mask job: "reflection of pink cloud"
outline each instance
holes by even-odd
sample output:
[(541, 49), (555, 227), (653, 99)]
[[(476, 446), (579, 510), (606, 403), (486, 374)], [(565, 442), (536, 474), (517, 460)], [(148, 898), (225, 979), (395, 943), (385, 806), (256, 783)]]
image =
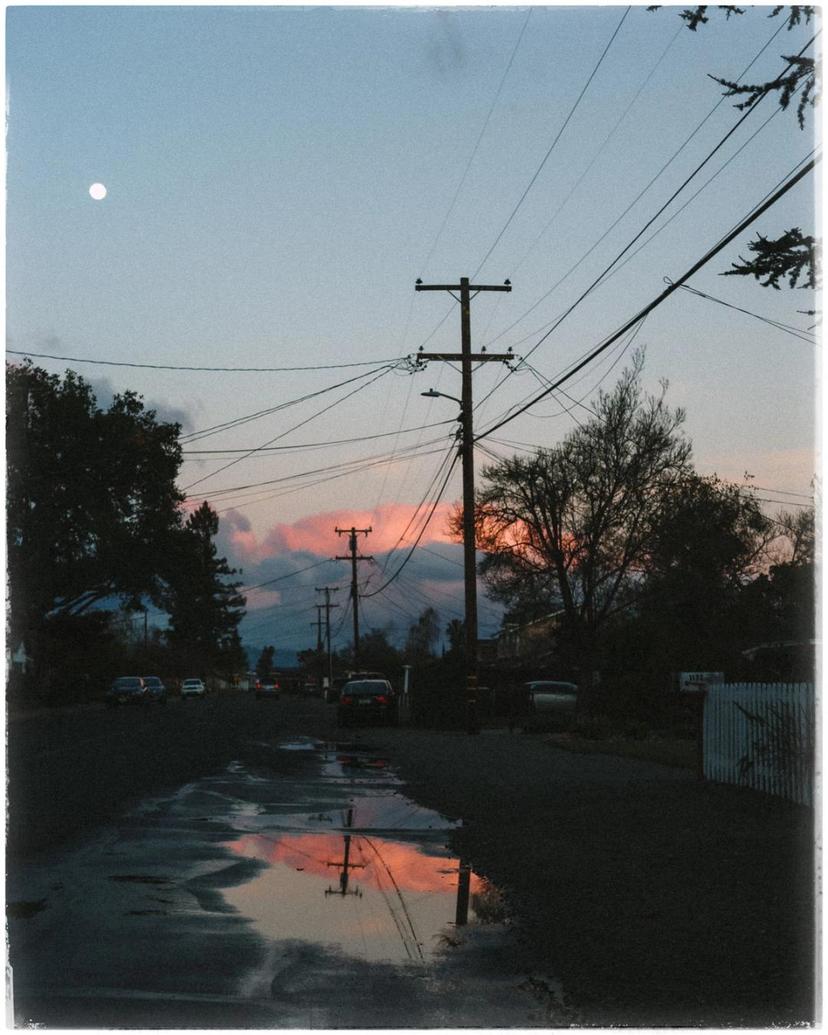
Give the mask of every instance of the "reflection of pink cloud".
[[(373, 510), (341, 510), (310, 515), (290, 524), (274, 524), (260, 542), (248, 523), (224, 522), (228, 536), (238, 556), (247, 563), (288, 552), (299, 551), (322, 556), (329, 556), (347, 550), (347, 539), (337, 536), (335, 528), (373, 528), (367, 543), (372, 553), (381, 553), (394, 547), (404, 533), (406, 541), (413, 542), (421, 525), (422, 515), (418, 516), (417, 522), (406, 530), (416, 509), (416, 504), (393, 504), (381, 505)], [(454, 542), (448, 533), (448, 518), (454, 506), (450, 503), (443, 503), (438, 505), (421, 542)]]
[[(458, 860), (424, 854), (412, 845), (376, 839), (354, 834), (351, 838), (349, 859), (356, 867), (350, 871), (350, 881), (384, 889), (392, 883), (402, 891), (455, 893), (457, 883)], [(331, 833), (288, 835), (276, 840), (253, 834), (244, 836), (227, 846), (236, 854), (259, 859), (272, 864), (281, 864), (336, 881), (340, 870), (329, 864), (342, 860), (344, 851), (344, 835)], [(484, 886), (480, 877), (471, 874), (471, 892), (478, 893)]]

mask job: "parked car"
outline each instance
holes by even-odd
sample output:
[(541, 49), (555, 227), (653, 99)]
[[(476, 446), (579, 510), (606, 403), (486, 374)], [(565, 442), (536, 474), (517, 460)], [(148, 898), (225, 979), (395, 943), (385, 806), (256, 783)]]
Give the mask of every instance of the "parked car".
[(576, 684), (565, 681), (537, 680), (524, 684), (528, 694), (528, 707), (530, 719), (559, 719), (570, 720), (574, 717), (577, 705), (578, 688)]
[(128, 704), (150, 704), (150, 693), (142, 677), (132, 676), (124, 676), (115, 679), (105, 696), (106, 706), (114, 706)]
[(266, 677), (257, 679), (255, 687), (255, 691), (256, 699), (269, 699), (278, 700), (281, 695), (281, 690), (279, 681), (273, 677)]
[(344, 677), (336, 677), (333, 679), (332, 686), (325, 689), (323, 694), (324, 700), (328, 703), (334, 703), (338, 702), (343, 688), (347, 683), (355, 681), (372, 680), (380, 680), (388, 682), (384, 673), (380, 672), (366, 671), (358, 671)]
[(182, 699), (189, 697), (204, 697), (206, 694), (206, 688), (204, 682), (198, 678), (189, 678), (182, 681), (180, 691), (180, 695)]
[(397, 723), (397, 697), (388, 681), (384, 679), (361, 679), (348, 681), (341, 689), (337, 714), (338, 723), (343, 726), (375, 722)]
[(165, 704), (167, 699), (167, 689), (162, 680), (156, 676), (141, 677), (148, 690), (150, 700), (156, 703)]

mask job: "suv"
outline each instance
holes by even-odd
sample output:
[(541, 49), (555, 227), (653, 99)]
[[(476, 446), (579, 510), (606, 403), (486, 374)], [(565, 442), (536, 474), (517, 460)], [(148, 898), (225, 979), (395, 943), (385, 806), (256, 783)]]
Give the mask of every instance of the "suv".
[(340, 695), (337, 716), (339, 725), (346, 726), (354, 723), (377, 722), (385, 722), (395, 726), (397, 722), (397, 697), (388, 680), (378, 678), (374, 679), (352, 679), (343, 686)]

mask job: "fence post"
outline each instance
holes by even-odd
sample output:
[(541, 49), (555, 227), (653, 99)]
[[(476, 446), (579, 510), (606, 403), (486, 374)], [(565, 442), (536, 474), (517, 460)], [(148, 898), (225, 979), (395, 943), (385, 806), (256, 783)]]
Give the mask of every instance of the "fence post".
[(696, 750), (696, 778), (702, 782), (705, 778), (705, 739), (704, 734), (705, 704), (707, 699), (708, 691), (706, 687), (700, 687), (692, 692), (695, 710)]

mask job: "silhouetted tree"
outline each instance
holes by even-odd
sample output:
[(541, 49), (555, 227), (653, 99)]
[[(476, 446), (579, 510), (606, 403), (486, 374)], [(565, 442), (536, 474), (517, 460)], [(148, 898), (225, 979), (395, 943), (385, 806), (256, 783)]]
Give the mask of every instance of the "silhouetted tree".
[(565, 618), (564, 632), (580, 657), (583, 687), (589, 688), (600, 631), (653, 547), (653, 539), (666, 495), (689, 471), (690, 446), (679, 431), (684, 420), (683, 410), (670, 411), (664, 402), (665, 384), (659, 396), (644, 396), (639, 382), (644, 356), (639, 352), (612, 392), (600, 392), (594, 418), (570, 433), (560, 444), (529, 457), (513, 457), (483, 470), (483, 485), (479, 491), (476, 517), (479, 545), (487, 553), (480, 567), (486, 581), (495, 585), (501, 599), (507, 599), (510, 589), (518, 596), (527, 577), (554, 579)]
[(14, 645), (24, 642), (37, 674), (46, 655), (45, 645), (51, 621), (84, 613), (108, 600), (138, 607), (143, 595), (157, 600), (161, 592), (164, 558), (181, 529), (179, 506), (183, 498), (174, 481), (181, 461), (177, 424), (160, 422), (134, 392), (116, 396), (106, 411), (99, 408), (90, 385), (70, 370), (61, 378), (28, 363), (7, 365), (7, 536), (10, 597), (9, 634)]
[(219, 525), (218, 517), (206, 501), (190, 515), (178, 539), (169, 572), (166, 606), (170, 616), (169, 640), (189, 666), (197, 671), (215, 669), (225, 674), (240, 670), (245, 664), (237, 627), (244, 614), (245, 598), (237, 592), (239, 584), (224, 581), (236, 571), (228, 566), (225, 558), (218, 556), (214, 541)]
[(764, 567), (768, 543), (774, 534), (772, 525), (748, 490), (715, 478), (690, 474), (671, 486), (662, 499), (654, 525), (651, 544), (615, 628), (615, 662), (609, 668), (629, 667), (663, 673), (686, 669), (728, 670), (746, 635), (740, 609), (743, 591)]
[(435, 645), (439, 635), (439, 621), (437, 611), (432, 607), (427, 607), (420, 615), (415, 623), (410, 627), (406, 643), (405, 652), (406, 660), (413, 661), (422, 661), (433, 656)]
[(263, 648), (259, 657), (256, 663), (255, 670), (260, 679), (264, 679), (268, 677), (274, 668), (275, 648), (269, 644)]

